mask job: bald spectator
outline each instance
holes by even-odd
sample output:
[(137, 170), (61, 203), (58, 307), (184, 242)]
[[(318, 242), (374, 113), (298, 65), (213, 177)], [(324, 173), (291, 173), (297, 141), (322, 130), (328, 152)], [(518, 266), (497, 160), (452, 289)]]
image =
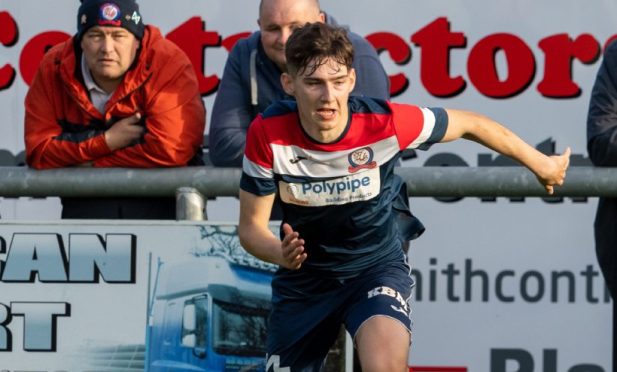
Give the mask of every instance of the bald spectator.
[[(229, 167), (241, 167), (245, 147), (247, 130), (252, 120), (273, 102), (283, 99), (294, 99), (283, 91), (280, 80), (281, 73), (286, 72), (285, 45), (292, 31), (308, 23), (319, 22), (337, 25), (335, 19), (321, 11), (318, 0), (261, 0), (259, 7), (258, 30), (246, 39), (238, 41), (227, 60), (223, 76), (213, 107), (209, 137), (210, 157), (214, 166)], [(351, 95), (367, 96), (384, 99), (389, 99), (389, 80), (374, 48), (361, 36), (349, 31), (348, 35), (354, 47), (354, 67), (358, 73), (356, 86)]]

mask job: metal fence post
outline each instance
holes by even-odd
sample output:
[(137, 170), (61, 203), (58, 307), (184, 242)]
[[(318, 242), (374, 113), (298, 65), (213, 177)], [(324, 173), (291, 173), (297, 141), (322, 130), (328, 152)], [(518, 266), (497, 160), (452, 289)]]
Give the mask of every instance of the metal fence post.
[(207, 220), (205, 199), (197, 189), (190, 187), (181, 187), (176, 190), (176, 220), (187, 220), (196, 221)]

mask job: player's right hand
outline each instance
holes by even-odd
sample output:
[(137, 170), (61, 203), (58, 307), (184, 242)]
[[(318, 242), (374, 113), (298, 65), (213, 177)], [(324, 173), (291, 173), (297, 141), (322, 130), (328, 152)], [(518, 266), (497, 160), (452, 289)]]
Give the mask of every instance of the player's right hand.
[(141, 139), (145, 132), (145, 127), (140, 124), (141, 117), (141, 113), (135, 113), (134, 115), (120, 120), (113, 124), (105, 133), (105, 139), (110, 150), (115, 151), (126, 147)]
[(304, 249), (304, 240), (299, 237), (299, 233), (294, 231), (290, 225), (285, 222), (282, 226), (284, 237), (281, 243), (283, 261), (281, 265), (287, 269), (296, 270), (300, 268), (302, 264), (306, 259), (307, 255)]
[(542, 170), (541, 174), (535, 174), (540, 182), (545, 188), (548, 194), (551, 195), (554, 193), (554, 186), (560, 186), (564, 184), (567, 168), (568, 170), (571, 151), (569, 146), (562, 155), (553, 155), (546, 158), (547, 160), (541, 170)]

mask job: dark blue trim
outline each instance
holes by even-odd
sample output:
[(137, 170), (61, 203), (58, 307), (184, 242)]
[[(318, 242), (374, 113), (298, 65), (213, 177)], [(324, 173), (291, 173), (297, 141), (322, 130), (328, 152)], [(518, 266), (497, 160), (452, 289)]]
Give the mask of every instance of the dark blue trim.
[(259, 196), (263, 196), (273, 194), (277, 192), (275, 180), (271, 179), (256, 178), (250, 176), (243, 171), (240, 182), (240, 188), (245, 191)]

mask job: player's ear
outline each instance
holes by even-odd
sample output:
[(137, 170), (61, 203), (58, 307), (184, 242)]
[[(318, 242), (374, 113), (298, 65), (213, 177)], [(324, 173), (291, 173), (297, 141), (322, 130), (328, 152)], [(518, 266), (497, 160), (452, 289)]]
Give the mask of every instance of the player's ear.
[(283, 72), (280, 77), (282, 86), (284, 91), (289, 95), (294, 96), (294, 92), (295, 92), (293, 84), (293, 76), (286, 72)]

